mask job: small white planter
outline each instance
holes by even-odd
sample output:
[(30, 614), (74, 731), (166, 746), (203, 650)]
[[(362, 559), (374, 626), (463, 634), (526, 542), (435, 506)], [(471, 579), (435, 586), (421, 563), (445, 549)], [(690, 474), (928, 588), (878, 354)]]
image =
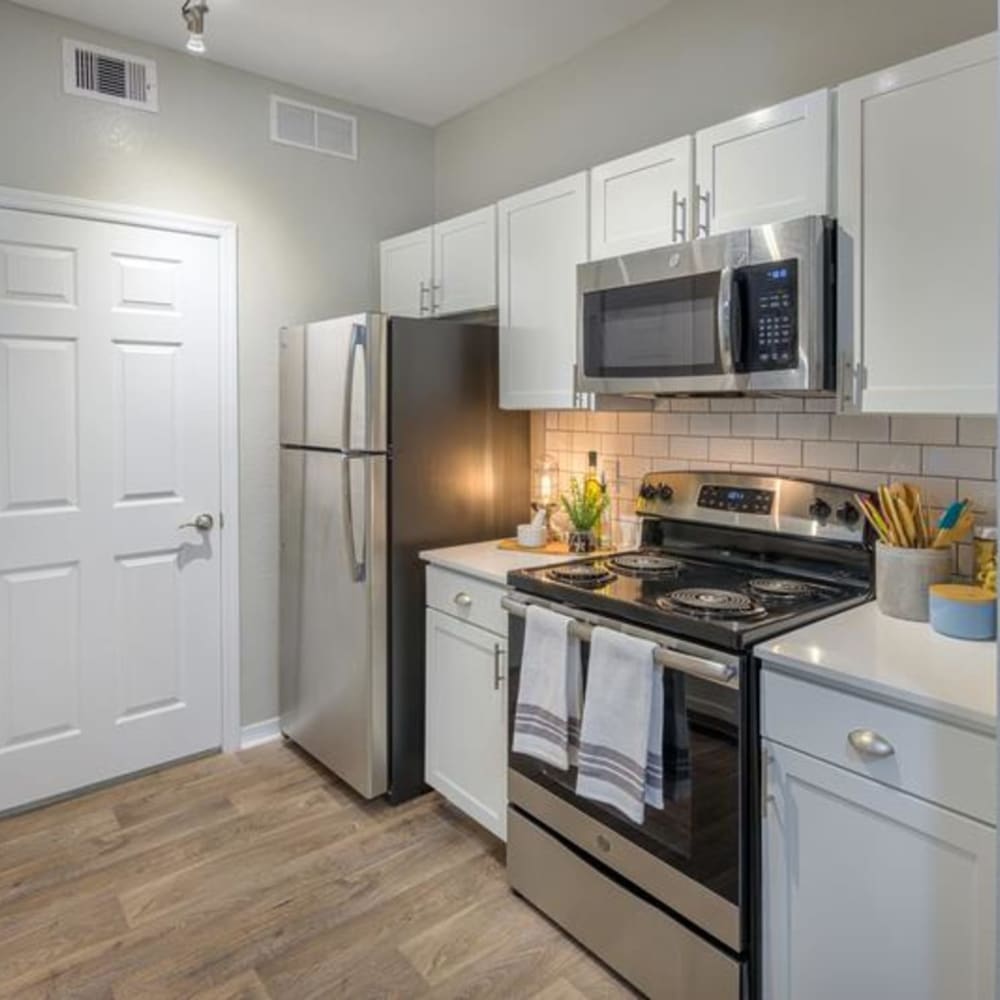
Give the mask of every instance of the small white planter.
[(925, 622), (929, 620), (929, 589), (932, 584), (950, 582), (953, 570), (953, 555), (951, 547), (940, 549), (914, 549), (893, 547), (876, 542), (876, 598), (879, 609), (888, 616), (909, 620)]

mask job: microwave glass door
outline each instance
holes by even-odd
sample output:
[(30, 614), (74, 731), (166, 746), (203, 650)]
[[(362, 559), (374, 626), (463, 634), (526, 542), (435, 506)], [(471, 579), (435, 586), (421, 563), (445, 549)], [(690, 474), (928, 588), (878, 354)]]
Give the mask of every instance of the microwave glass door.
[(595, 378), (677, 377), (721, 374), (724, 370), (720, 350), (718, 322), (721, 271), (711, 271), (682, 277), (585, 293), (583, 304), (584, 373)]

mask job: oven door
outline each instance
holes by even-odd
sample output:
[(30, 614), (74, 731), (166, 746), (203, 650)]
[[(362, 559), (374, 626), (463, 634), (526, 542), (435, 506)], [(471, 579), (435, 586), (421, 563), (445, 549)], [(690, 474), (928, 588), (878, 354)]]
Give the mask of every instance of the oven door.
[[(746, 811), (743, 761), (749, 759), (739, 656), (673, 642), (681, 654), (677, 659), (684, 669), (672, 671), (674, 683), (663, 685), (670, 703), (664, 706), (676, 723), (664, 731), (686, 732), (690, 758), (690, 777), (659, 810), (647, 805), (643, 823), (636, 824), (611, 807), (576, 794), (577, 769), (562, 770), (524, 754), (509, 753), (509, 803), (737, 953), (746, 950), (746, 928), (741, 917), (748, 846), (743, 834)], [(525, 623), (516, 605), (523, 602), (519, 594), (505, 600), (509, 613), (510, 738), (515, 717)], [(735, 669), (731, 680), (708, 679), (709, 669), (698, 670), (699, 659)], [(588, 623), (619, 627), (618, 623), (561, 606), (546, 605)], [(582, 642), (585, 692), (589, 644)], [(628, 630), (663, 643), (664, 637), (638, 629)], [(674, 758), (671, 747), (664, 746), (664, 761)]]

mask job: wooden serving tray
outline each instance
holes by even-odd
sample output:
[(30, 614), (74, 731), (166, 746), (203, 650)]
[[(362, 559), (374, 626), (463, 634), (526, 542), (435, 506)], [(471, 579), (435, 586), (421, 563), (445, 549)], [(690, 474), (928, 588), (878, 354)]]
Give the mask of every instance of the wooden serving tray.
[(535, 547), (528, 547), (520, 545), (515, 538), (508, 538), (500, 541), (497, 546), (500, 550), (552, 555), (578, 555), (592, 557), (611, 553), (614, 549), (606, 548), (596, 549), (588, 553), (570, 553), (567, 542), (561, 541), (550, 541), (543, 546)]

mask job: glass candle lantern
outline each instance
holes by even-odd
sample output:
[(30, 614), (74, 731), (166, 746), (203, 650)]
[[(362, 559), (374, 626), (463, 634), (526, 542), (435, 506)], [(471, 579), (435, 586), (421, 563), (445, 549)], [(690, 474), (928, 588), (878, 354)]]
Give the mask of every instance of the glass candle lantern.
[(558, 508), (559, 482), (559, 466), (555, 457), (550, 454), (545, 454), (536, 460), (533, 467), (532, 488), (532, 510), (537, 512), (544, 509), (546, 528), (551, 538), (551, 515)]

